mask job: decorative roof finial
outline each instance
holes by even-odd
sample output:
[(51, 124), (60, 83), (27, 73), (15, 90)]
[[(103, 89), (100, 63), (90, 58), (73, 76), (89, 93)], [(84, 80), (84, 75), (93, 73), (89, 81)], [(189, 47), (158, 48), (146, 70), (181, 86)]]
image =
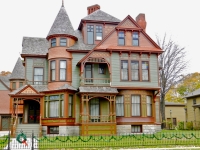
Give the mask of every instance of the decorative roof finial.
[(64, 0), (62, 0), (62, 7), (64, 7)]

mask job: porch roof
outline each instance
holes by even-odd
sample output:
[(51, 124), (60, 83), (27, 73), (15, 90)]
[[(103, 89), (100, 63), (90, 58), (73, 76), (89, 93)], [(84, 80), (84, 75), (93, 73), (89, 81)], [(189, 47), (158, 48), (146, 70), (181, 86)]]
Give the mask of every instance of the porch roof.
[(197, 108), (200, 108), (200, 103), (196, 104), (191, 107)]
[(79, 87), (79, 92), (82, 93), (113, 93), (117, 94), (118, 93), (117, 88), (107, 87)]

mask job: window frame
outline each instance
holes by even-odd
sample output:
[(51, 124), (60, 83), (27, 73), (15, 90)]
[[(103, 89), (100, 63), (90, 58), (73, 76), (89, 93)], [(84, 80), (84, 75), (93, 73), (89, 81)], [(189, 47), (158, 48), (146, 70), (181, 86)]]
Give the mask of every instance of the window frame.
[[(68, 117), (71, 117), (69, 118), (73, 117), (73, 96), (72, 94), (69, 94), (68, 103)], [(69, 99), (70, 101), (70, 97), (72, 97), (71, 99), (71, 103), (70, 103)]]
[[(47, 129), (48, 133), (49, 134), (59, 134), (59, 126), (48, 126), (48, 131)], [(56, 132), (51, 133), (51, 128), (56, 128)]]
[[(67, 46), (67, 38), (63, 37), (60, 38), (60, 44), (59, 42), (60, 46), (65, 47)], [(65, 45), (61, 45), (64, 43), (65, 43)], [(65, 40), (65, 42), (61, 41), (64, 40)]]
[(24, 83), (23, 82), (19, 82), (19, 88), (23, 86)]
[[(125, 46), (125, 32), (123, 31), (118, 31), (118, 45), (121, 46)], [(123, 39), (123, 43), (121, 45), (120, 41), (122, 41)], [(121, 35), (122, 32), (123, 34), (123, 36), (119, 36)]]
[(56, 47), (56, 42), (57, 44), (56, 39), (57, 38), (52, 38), (51, 41), (51, 47)]
[[(87, 31), (87, 44), (93, 45), (94, 43), (94, 25), (92, 25), (88, 24), (86, 29)], [(88, 36), (89, 38), (89, 33), (93, 33), (92, 34), (91, 40), (92, 38), (93, 40), (90, 44), (89, 40)], [(93, 27), (93, 31), (92, 28), (91, 27)], [(91, 28), (88, 28), (89, 27)]]
[[(152, 111), (153, 109), (152, 110), (153, 103), (152, 99), (153, 100), (151, 95), (146, 95), (146, 108), (147, 110), (146, 111), (147, 115), (146, 113), (147, 117), (152, 117), (153, 113)], [(150, 97), (150, 103), (147, 102), (148, 98), (147, 100), (147, 97)], [(150, 114), (148, 114), (148, 108), (151, 108), (150, 109)], [(148, 106), (149, 106), (150, 107), (148, 107)]]
[[(131, 133), (142, 133), (142, 125), (131, 125)], [(133, 127), (137, 127), (138, 128), (139, 127), (140, 128), (138, 132), (134, 132), (135, 130), (135, 128), (133, 132)]]
[[(125, 59), (123, 59), (121, 60), (120, 69), (120, 75), (121, 81), (129, 81), (129, 61)], [(125, 72), (122, 72), (123, 68), (121, 67), (123, 67), (123, 63), (121, 63), (126, 61), (127, 63), (127, 79), (122, 78), (123, 75), (121, 74)], [(124, 69), (126, 69), (125, 67)]]
[[(142, 112), (141, 108), (142, 110), (141, 105), (141, 95), (137, 94), (131, 94), (131, 116), (134, 117), (141, 117), (142, 115), (142, 113), (141, 110)], [(133, 115), (133, 104), (139, 105), (137, 104), (139, 104), (140, 108), (139, 106), (139, 115)], [(134, 96), (138, 96), (140, 101), (139, 103), (135, 103), (133, 103), (132, 98)]]
[(16, 90), (17, 89), (16, 84), (16, 82), (12, 82), (12, 90)]
[[(44, 84), (44, 67), (33, 67), (33, 85), (42, 85)], [(35, 75), (35, 69), (37, 68), (41, 68), (43, 71), (42, 70), (42, 75)], [(35, 81), (35, 76), (42, 76), (42, 81)], [(38, 84), (38, 83), (39, 83), (40, 84)]]
[[(130, 70), (131, 75), (130, 77), (131, 79), (131, 81), (140, 81), (140, 62), (137, 60), (132, 60), (130, 61), (131, 67), (130, 65), (131, 70), (130, 68), (131, 72)], [(137, 77), (139, 78), (137, 80), (133, 80), (133, 70), (137, 70), (138, 72)], [(133, 69), (132, 66), (132, 62), (137, 62), (138, 64), (138, 69)]]
[[(132, 34), (132, 46), (139, 46), (140, 45), (139, 42), (139, 32), (137, 31), (133, 31)], [(137, 37), (134, 37), (135, 34), (133, 33), (137, 33)], [(137, 45), (135, 45), (134, 41), (137, 41)]]
[[(50, 81), (53, 81), (57, 80), (56, 79), (56, 60), (51, 60), (50, 63)], [(54, 70), (54, 74), (55, 78), (54, 80), (52, 78), (52, 74)], [(52, 64), (54, 61), (55, 65), (55, 68), (52, 68)]]
[(98, 66), (98, 73), (101, 74), (106, 74), (106, 68), (107, 64), (103, 63), (99, 63)]
[[(44, 99), (44, 114), (45, 118), (63, 118), (64, 116), (63, 117), (64, 113), (64, 106), (63, 108), (64, 104), (64, 94), (53, 94), (51, 95), (46, 95)], [(56, 102), (54, 101), (58, 101), (58, 116), (50, 116), (50, 103), (52, 102)], [(50, 99), (51, 96), (58, 96), (58, 99)]]
[[(142, 59), (141, 64), (141, 71), (142, 81), (149, 81), (149, 61), (143, 61)], [(148, 79), (147, 80), (143, 79), (143, 71), (144, 71), (147, 70), (148, 74), (147, 78), (148, 76)], [(147, 62), (147, 69), (143, 69), (143, 62)]]
[[(60, 60), (59, 61), (59, 81), (66, 81), (67, 79), (67, 60), (62, 59)], [(65, 79), (61, 79), (61, 70), (66, 70), (64, 71), (65, 75)], [(61, 68), (61, 62), (64, 61), (65, 61), (65, 68)]]
[[(95, 40), (101, 41), (103, 38), (103, 29), (102, 25), (95, 25)], [(101, 34), (101, 39), (96, 38), (98, 37), (97, 34), (97, 33), (102, 33)], [(101, 31), (102, 32), (100, 32), (100, 31)]]
[[(118, 95), (116, 96), (116, 103), (115, 103), (116, 107), (115, 108), (116, 108), (116, 117), (124, 117), (125, 114), (125, 112), (124, 112), (124, 95)], [(123, 110), (121, 115), (118, 115), (117, 111), (118, 109), (117, 109), (117, 105), (120, 105), (119, 108), (122, 108)], [(122, 97), (123, 102), (121, 103), (121, 102), (117, 103), (117, 97)], [(122, 105), (122, 106), (121, 106)]]

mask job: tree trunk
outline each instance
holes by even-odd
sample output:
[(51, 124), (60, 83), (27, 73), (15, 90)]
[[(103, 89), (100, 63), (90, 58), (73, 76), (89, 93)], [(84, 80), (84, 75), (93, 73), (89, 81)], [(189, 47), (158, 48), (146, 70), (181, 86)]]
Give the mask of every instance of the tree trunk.
[(160, 101), (160, 105), (161, 119), (161, 127), (163, 130), (166, 126), (165, 121), (164, 123), (165, 119), (165, 95), (161, 93)]

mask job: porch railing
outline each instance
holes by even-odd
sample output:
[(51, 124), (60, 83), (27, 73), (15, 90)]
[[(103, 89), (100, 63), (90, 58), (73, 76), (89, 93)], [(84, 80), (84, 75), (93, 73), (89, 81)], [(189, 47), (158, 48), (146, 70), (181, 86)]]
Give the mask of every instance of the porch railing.
[(81, 122), (84, 123), (115, 123), (116, 121), (116, 116), (114, 115), (101, 115), (97, 116), (87, 115), (81, 115), (80, 118)]
[(35, 85), (47, 85), (48, 83), (48, 81), (26, 81), (26, 84)]
[(110, 84), (110, 78), (82, 78), (81, 81), (81, 85), (96, 85), (109, 86)]

